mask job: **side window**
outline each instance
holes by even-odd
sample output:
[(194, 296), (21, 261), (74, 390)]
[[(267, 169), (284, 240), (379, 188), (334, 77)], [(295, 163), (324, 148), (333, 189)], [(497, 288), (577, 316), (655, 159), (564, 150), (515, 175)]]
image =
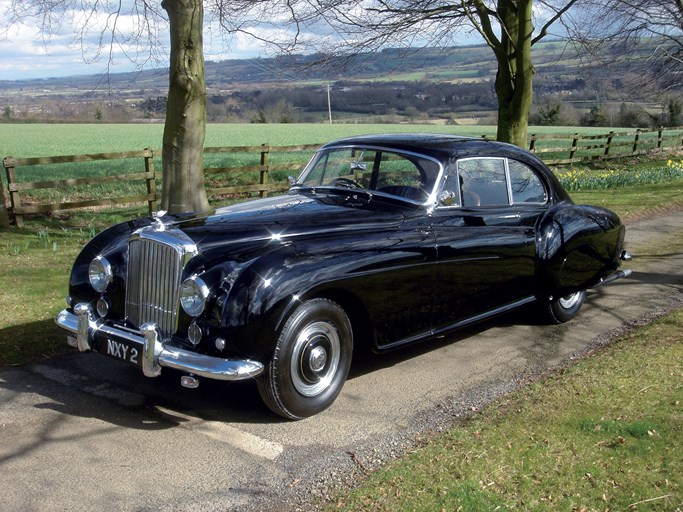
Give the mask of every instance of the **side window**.
[(380, 170), (377, 180), (377, 189), (380, 190), (385, 187), (392, 187), (399, 186), (419, 188), (424, 184), (422, 178), (420, 171), (413, 162), (402, 156), (384, 152), (380, 166)]
[(506, 164), (504, 158), (473, 158), (460, 160), (457, 164), (461, 190), (462, 205), (466, 207), (471, 206), (497, 206), (510, 204), (506, 175)]
[(418, 158), (409, 157), (405, 155), (383, 152), (373, 189), (381, 192), (423, 203), (427, 200), (440, 169), (438, 165), (430, 161)]
[(514, 160), (509, 160), (508, 164), (513, 202), (514, 204), (525, 203), (531, 203), (544, 204), (547, 200), (547, 192), (541, 180), (535, 172), (525, 164)]
[(341, 180), (351, 180), (366, 188), (369, 184), (376, 155), (375, 151), (344, 148), (321, 153), (308, 170), (304, 184), (312, 186), (332, 185)]

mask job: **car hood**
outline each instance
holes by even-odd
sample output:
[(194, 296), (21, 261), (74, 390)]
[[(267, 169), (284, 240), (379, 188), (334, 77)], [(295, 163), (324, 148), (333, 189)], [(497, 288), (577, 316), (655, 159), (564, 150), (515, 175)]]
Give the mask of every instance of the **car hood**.
[[(384, 231), (396, 229), (403, 223), (409, 210), (404, 206), (381, 200), (376, 201), (353, 194), (324, 194), (316, 193), (309, 195), (295, 194), (255, 200), (218, 209), (214, 214), (206, 216), (176, 216), (163, 218), (163, 229), (179, 229), (191, 238), (205, 258), (210, 260), (218, 258), (228, 249), (233, 257), (249, 258), (256, 251), (273, 242), (284, 243), (312, 238), (324, 238), (328, 240), (336, 236), (351, 236), (371, 231)], [(158, 229), (152, 226), (144, 229)]]

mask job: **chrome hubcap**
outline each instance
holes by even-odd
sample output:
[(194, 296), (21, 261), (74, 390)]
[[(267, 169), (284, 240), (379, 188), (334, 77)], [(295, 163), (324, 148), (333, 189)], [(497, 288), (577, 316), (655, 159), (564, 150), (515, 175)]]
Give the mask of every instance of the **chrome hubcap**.
[(327, 353), (323, 347), (317, 346), (310, 351), (309, 360), (309, 365), (311, 370), (316, 373), (321, 371), (324, 369), (327, 359)]
[(335, 327), (328, 322), (321, 321), (308, 324), (299, 334), (295, 342), (293, 349), (290, 367), (293, 385), (298, 392), (305, 396), (310, 397), (318, 395), (329, 388), (339, 367), (341, 347), (339, 336)]
[(564, 309), (570, 309), (577, 304), (581, 296), (581, 292), (575, 292), (559, 299), (560, 306)]

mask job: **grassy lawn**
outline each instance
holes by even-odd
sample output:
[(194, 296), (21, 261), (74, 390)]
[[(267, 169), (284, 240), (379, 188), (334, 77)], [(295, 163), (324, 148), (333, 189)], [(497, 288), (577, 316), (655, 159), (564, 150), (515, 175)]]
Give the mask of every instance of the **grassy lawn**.
[(339, 495), (329, 509), (401, 511), (417, 510), (480, 511), (507, 510), (559, 511), (636, 510), (679, 511), (683, 509), (683, 457), (680, 451), (683, 432), (683, 311), (678, 311), (646, 327), (638, 329), (601, 352), (526, 388), (476, 414), (444, 434), (434, 437), (421, 449), (374, 473), (356, 489)]

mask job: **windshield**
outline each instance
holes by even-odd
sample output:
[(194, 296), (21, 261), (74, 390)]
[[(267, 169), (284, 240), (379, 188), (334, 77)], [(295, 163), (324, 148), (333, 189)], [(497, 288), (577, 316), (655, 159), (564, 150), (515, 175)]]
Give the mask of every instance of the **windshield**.
[(441, 165), (435, 160), (423, 156), (374, 148), (350, 147), (343, 147), (320, 151), (305, 169), (296, 184), (300, 186), (319, 187), (327, 186), (369, 190), (383, 193), (424, 204), (432, 195), (441, 172)]

